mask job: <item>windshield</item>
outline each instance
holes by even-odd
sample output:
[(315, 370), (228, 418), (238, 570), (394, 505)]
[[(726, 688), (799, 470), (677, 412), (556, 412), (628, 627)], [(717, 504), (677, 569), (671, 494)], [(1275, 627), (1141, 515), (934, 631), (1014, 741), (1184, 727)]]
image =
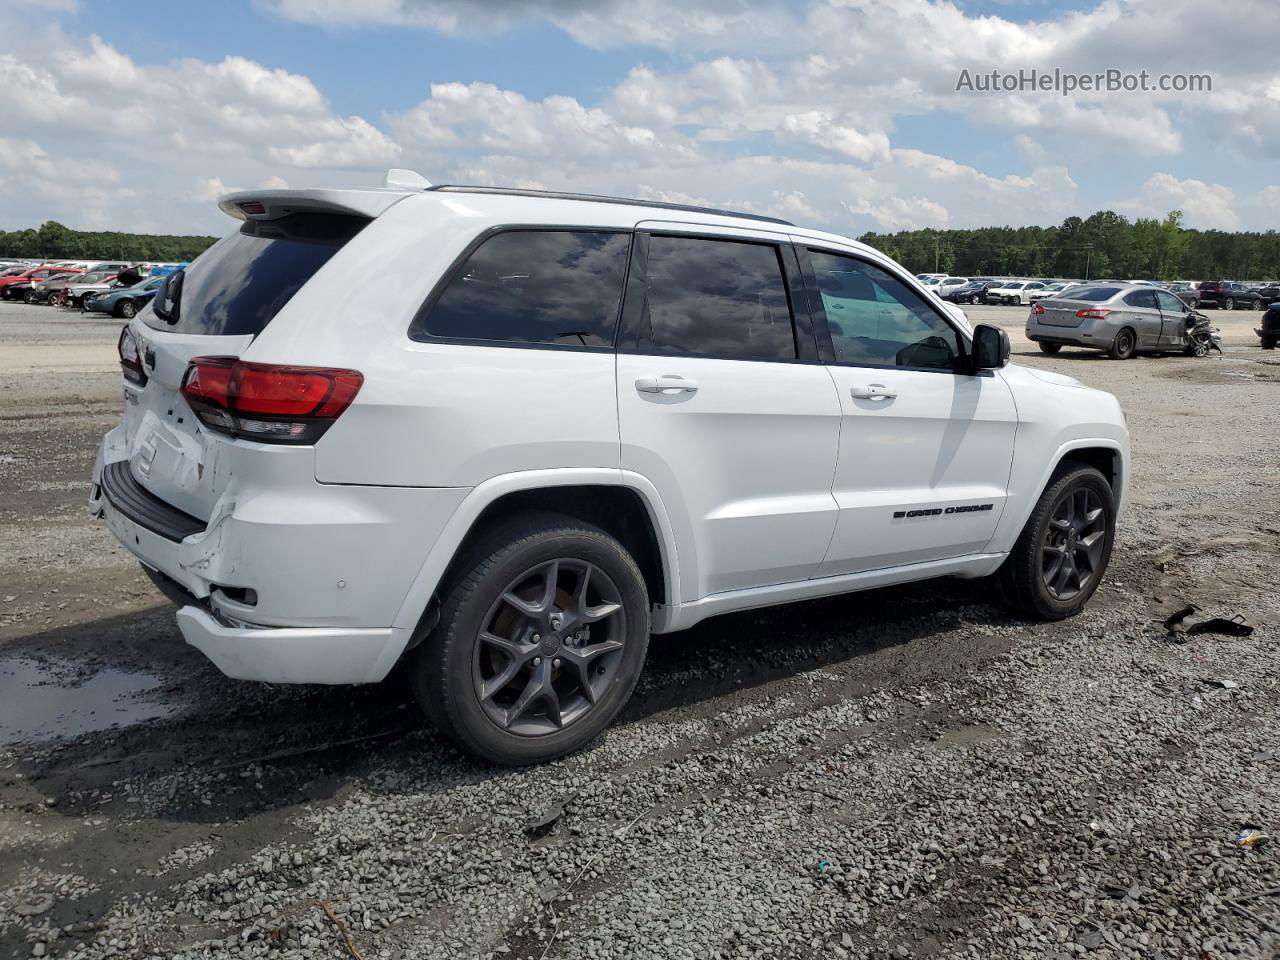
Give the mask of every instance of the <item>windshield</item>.
[(364, 218), (330, 214), (295, 214), (273, 221), (246, 221), (236, 233), (222, 239), (185, 269), (170, 275), (157, 295), (153, 312), (144, 315), (145, 322), (158, 329), (190, 334), (229, 335), (258, 334), (329, 259), (370, 221)]

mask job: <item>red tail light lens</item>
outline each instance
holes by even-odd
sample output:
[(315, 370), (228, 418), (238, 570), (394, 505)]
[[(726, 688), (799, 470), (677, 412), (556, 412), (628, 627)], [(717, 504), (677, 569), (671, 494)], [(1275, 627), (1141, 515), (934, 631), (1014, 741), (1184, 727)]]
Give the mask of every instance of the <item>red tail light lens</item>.
[(1108, 308), (1087, 308), (1076, 311), (1076, 317), (1084, 319), (1103, 319), (1112, 311)]
[(254, 363), (231, 357), (198, 357), (192, 360), (183, 378), (181, 392), (201, 422), (210, 429), (244, 439), (273, 443), (314, 444), (352, 402), (363, 384), (363, 375), (356, 370)]
[(1045, 313), (1045, 309), (1040, 302), (1036, 302), (1033, 308), (1035, 315), (1042, 315)]
[(125, 325), (122, 329), (118, 342), (118, 353), (123, 375), (125, 379), (139, 386), (145, 386), (148, 379), (143, 364), (143, 359), (138, 343), (129, 326)]

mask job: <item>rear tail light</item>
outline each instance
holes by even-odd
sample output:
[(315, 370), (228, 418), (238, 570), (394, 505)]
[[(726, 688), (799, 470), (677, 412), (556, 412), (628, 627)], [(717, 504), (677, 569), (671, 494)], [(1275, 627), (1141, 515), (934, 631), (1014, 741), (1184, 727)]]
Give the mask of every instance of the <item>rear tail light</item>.
[(1042, 315), (1045, 313), (1045, 309), (1041, 303), (1037, 301), (1034, 305), (1033, 310), (1036, 315)]
[(364, 383), (362, 373), (349, 369), (278, 365), (249, 362), (232, 357), (197, 357), (191, 361), (182, 381), (181, 392), (200, 421), (209, 429), (236, 437), (269, 443), (311, 444), (316, 442), (351, 403)]
[(138, 342), (129, 326), (125, 325), (122, 329), (118, 344), (118, 352), (123, 375), (126, 380), (139, 386), (145, 386), (148, 379), (142, 362), (143, 358)]
[(1076, 311), (1076, 317), (1084, 319), (1103, 319), (1112, 311), (1108, 308), (1087, 308)]

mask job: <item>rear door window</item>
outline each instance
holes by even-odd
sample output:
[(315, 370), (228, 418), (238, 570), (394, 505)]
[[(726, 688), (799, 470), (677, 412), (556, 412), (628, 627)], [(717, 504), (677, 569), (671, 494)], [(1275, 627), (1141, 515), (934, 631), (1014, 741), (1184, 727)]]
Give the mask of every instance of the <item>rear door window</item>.
[(700, 237), (654, 235), (649, 238), (644, 317), (638, 346), (641, 353), (706, 356), (732, 359), (777, 360), (796, 359), (797, 349), (790, 304), (779, 248), (773, 244)]
[(1124, 297), (1124, 302), (1130, 306), (1145, 309), (1156, 309), (1157, 305), (1156, 301), (1155, 292), (1150, 290), (1133, 291)]
[(258, 335), (306, 282), (370, 221), (366, 218), (333, 214), (296, 214), (269, 221), (246, 221), (237, 232), (219, 241), (184, 270), (171, 274), (156, 297), (155, 309), (142, 315), (149, 327), (189, 334), (220, 335)]
[(447, 283), (443, 291), (422, 308), (410, 329), (413, 339), (439, 338), (510, 343), (612, 348), (631, 238), (630, 232), (590, 230), (509, 230), (486, 238)]

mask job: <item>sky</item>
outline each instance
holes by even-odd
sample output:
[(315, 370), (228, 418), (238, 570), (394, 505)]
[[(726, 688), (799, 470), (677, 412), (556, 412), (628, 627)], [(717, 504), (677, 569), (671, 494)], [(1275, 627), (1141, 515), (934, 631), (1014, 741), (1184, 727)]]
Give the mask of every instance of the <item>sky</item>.
[[(0, 230), (36, 226), (49, 218), (80, 229), (220, 234), (232, 227), (215, 198), (236, 188), (379, 185), (388, 167), (412, 168), (433, 182), (535, 187), (707, 204), (769, 214), (848, 235), (904, 229), (1049, 224), (1108, 208), (1134, 218), (1180, 210), (1191, 228), (1268, 230), (1280, 226), (1280, 64), (1270, 39), (1280, 35), (1280, 5), (1273, 0), (1101, 0), (344, 0), (0, 0)], [(1092, 74), (1109, 69), (1209, 75), (1209, 92), (957, 91), (960, 77), (1032, 70)]]

